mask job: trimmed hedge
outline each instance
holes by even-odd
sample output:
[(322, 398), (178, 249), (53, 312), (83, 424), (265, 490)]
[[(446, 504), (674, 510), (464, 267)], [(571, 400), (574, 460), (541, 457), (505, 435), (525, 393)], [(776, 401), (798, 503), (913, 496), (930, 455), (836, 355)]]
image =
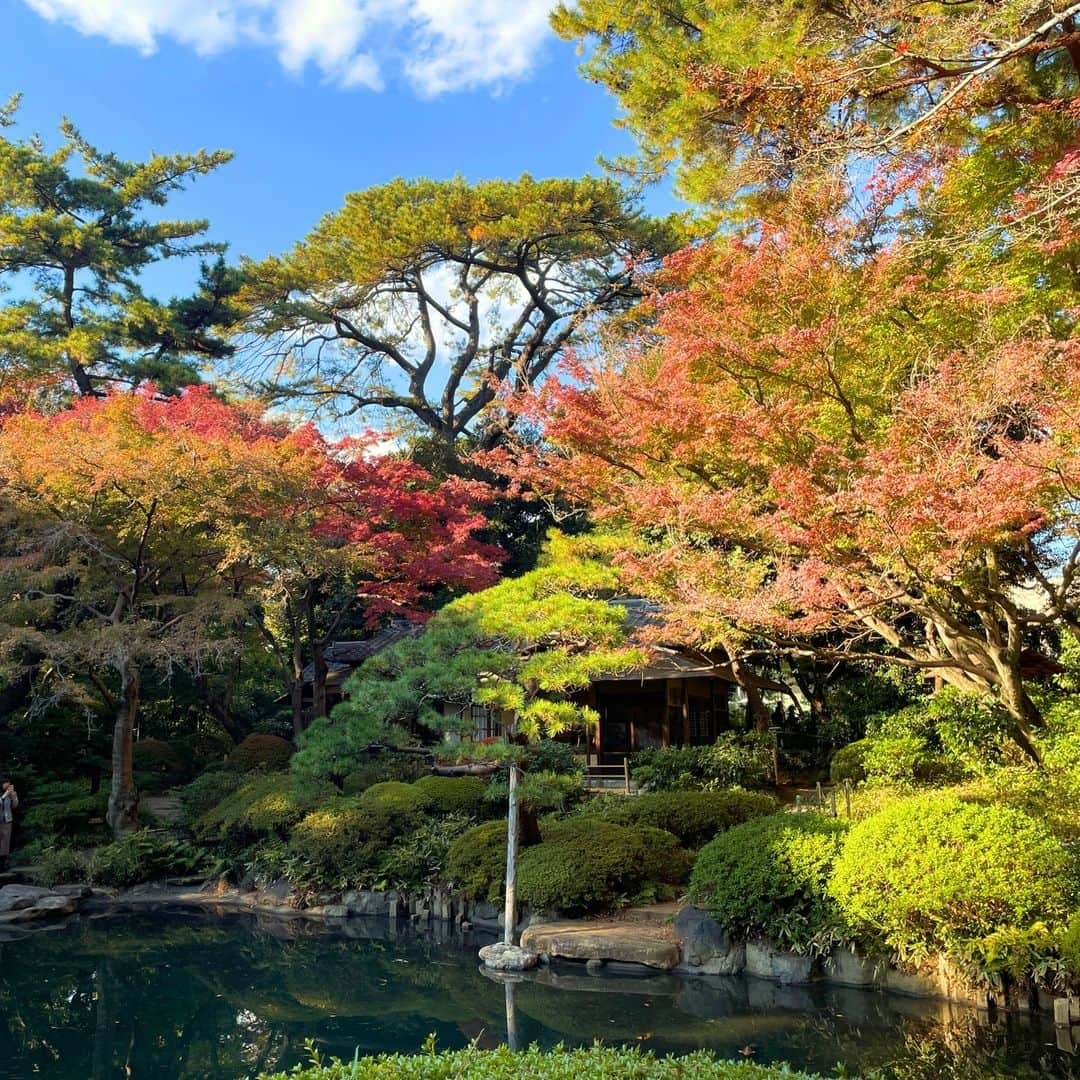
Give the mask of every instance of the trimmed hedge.
[(549, 824), (542, 831), (543, 843), (524, 849), (518, 860), (518, 895), (521, 900), (538, 910), (556, 910), (572, 914), (614, 909), (643, 897), (654, 899), (665, 893), (658, 886), (672, 884), (685, 869), (687, 860), (675, 837), (652, 829), (626, 827), (596, 819), (579, 818)]
[(1076, 906), (1078, 889), (1075, 864), (1068, 851), (1043, 822), (1016, 809), (968, 803), (955, 796), (936, 793), (895, 803), (853, 828), (835, 870), (829, 891), (848, 922), (864, 939), (881, 941), (903, 959), (917, 958), (938, 950), (961, 951), (971, 942), (1008, 927), (1025, 928), (1040, 920), (1061, 920)]
[(708, 909), (722, 926), (739, 935), (761, 934), (796, 951), (825, 949), (842, 933), (842, 920), (827, 891), (832, 868), (839, 857), (848, 825), (843, 821), (814, 814), (781, 813), (747, 822), (719, 835), (701, 851), (691, 875), (689, 897), (695, 905)]
[(235, 844), (247, 844), (276, 837), (284, 839), (291, 828), (310, 810), (321, 803), (338, 798), (336, 790), (331, 784), (313, 782), (295, 783), (285, 774), (269, 774), (251, 779), (200, 816), (196, 823), (196, 833), (202, 838), (228, 841)]
[(541, 1080), (684, 1080), (692, 1077), (696, 1080), (815, 1080), (811, 1074), (794, 1072), (785, 1066), (762, 1066), (750, 1063), (720, 1061), (711, 1051), (700, 1051), (681, 1057), (658, 1057), (635, 1048), (595, 1046), (568, 1050), (561, 1047), (545, 1052), (535, 1045), (520, 1053), (505, 1047), (485, 1051), (474, 1045), (462, 1050), (424, 1053), (415, 1055), (387, 1054), (317, 1065), (287, 1073), (263, 1074), (260, 1080), (446, 1080), (451, 1077), (463, 1080), (511, 1080), (522, 1077)]
[(502, 897), (506, 866), (507, 824), (505, 820), (489, 821), (467, 831), (450, 844), (447, 865), (447, 875), (451, 883), (464, 894), (474, 899), (496, 902)]
[(266, 771), (278, 771), (287, 769), (294, 750), (292, 743), (281, 737), (269, 734), (251, 734), (241, 741), (228, 756), (228, 762), (231, 767), (242, 772), (259, 770)]
[(719, 833), (749, 820), (776, 813), (777, 801), (766, 793), (730, 790), (726, 791), (667, 791), (648, 793), (636, 797), (614, 796), (594, 799), (585, 805), (583, 813), (589, 817), (599, 817), (612, 823), (629, 826), (645, 825), (666, 831), (676, 836), (684, 847), (698, 849)]
[(485, 816), (490, 806), (485, 800), (485, 782), (478, 777), (465, 776), (459, 777), (449, 777), (429, 775), (416, 781), (412, 786), (423, 794), (434, 812), (443, 815), (454, 813), (463, 814), (478, 818)]

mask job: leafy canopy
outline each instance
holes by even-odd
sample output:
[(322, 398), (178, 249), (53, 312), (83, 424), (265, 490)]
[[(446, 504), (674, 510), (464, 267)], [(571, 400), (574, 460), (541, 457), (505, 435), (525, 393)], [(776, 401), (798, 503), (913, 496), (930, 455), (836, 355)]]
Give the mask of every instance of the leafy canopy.
[(643, 662), (643, 654), (633, 646), (624, 608), (610, 602), (619, 585), (610, 563), (614, 542), (601, 537), (569, 538), (553, 533), (538, 569), (450, 603), (433, 617), (420, 638), (400, 643), (364, 663), (344, 685), (349, 699), (336, 707), (330, 719), (315, 722), (306, 732), (292, 767), (317, 775), (341, 774), (373, 742), (404, 743), (416, 724), (433, 732), (472, 736), (472, 723), (468, 707), (472, 701), (514, 714), (516, 731), (532, 739), (595, 722), (594, 711), (572, 699), (595, 678), (628, 670)]

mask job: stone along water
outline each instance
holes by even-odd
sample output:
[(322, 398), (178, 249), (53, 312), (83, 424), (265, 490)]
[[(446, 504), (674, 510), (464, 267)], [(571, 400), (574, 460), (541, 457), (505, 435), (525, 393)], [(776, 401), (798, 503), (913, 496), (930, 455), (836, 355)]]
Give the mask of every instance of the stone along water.
[(785, 1061), (802, 1068), (831, 1072), (840, 1062), (855, 1071), (901, 1062), (897, 1077), (1072, 1077), (1079, 1061), (1058, 1048), (1049, 1023), (1010, 1017), (995, 1024), (978, 1014), (880, 994), (827, 988), (785, 989), (752, 978), (596, 977), (571, 964), (533, 974), (508, 988), (479, 971), (475, 949), (486, 940), (445, 933), (393, 935), (385, 922), (359, 918), (333, 929), (302, 920), (284, 922), (176, 911), (166, 913), (88, 918), (0, 943), (0, 1078), (48, 1077), (69, 1080), (208, 1078), (234, 1080), (304, 1061), (304, 1039), (314, 1038), (324, 1056), (417, 1050), (431, 1033), (442, 1047), (536, 1042), (545, 1047), (601, 1041), (643, 1045), (660, 1054), (708, 1047), (729, 1058), (745, 1052), (755, 1061)]

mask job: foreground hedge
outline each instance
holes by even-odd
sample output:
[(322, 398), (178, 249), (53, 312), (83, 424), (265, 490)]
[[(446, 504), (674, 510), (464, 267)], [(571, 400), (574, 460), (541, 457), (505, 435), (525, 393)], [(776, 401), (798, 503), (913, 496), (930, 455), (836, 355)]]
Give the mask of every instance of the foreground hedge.
[(810, 1074), (794, 1072), (783, 1066), (761, 1066), (749, 1063), (720, 1061), (710, 1052), (703, 1051), (680, 1057), (659, 1058), (635, 1049), (594, 1046), (587, 1048), (543, 1052), (534, 1046), (515, 1054), (505, 1047), (490, 1051), (471, 1047), (464, 1050), (413, 1055), (385, 1055), (296, 1069), (289, 1073), (264, 1074), (261, 1080), (382, 1080), (518, 1080), (522, 1077), (538, 1080), (615, 1080), (622, 1078), (646, 1080), (812, 1080)]

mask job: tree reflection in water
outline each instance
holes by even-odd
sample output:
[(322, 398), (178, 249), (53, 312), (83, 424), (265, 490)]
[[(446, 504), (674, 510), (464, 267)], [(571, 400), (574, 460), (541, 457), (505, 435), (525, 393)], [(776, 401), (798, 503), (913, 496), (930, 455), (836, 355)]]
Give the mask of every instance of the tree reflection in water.
[(829, 1073), (841, 1062), (853, 1069), (880, 1067), (897, 1080), (939, 1080), (943, 1077), (1075, 1077), (1077, 1059), (1057, 1049), (1053, 1029), (1044, 1021), (1009, 1017), (997, 1022), (938, 1005), (837, 988), (785, 988), (743, 978), (595, 977), (570, 964), (513, 981), (493, 981), (478, 970), (475, 941), (450, 932), (392, 935), (387, 923), (358, 918), (334, 930), (302, 919), (287, 921), (177, 912), (83, 919), (0, 943), (0, 1078), (39, 1076), (75, 1080), (225, 1078), (232, 1080), (303, 1061), (305, 1038), (314, 1038), (325, 1055), (417, 1050), (431, 1033), (439, 1046), (587, 1043), (597, 1040), (646, 1045), (657, 1053), (677, 1053), (704, 1046), (730, 1057), (749, 1045), (757, 1061), (788, 1061), (800, 1067)]

